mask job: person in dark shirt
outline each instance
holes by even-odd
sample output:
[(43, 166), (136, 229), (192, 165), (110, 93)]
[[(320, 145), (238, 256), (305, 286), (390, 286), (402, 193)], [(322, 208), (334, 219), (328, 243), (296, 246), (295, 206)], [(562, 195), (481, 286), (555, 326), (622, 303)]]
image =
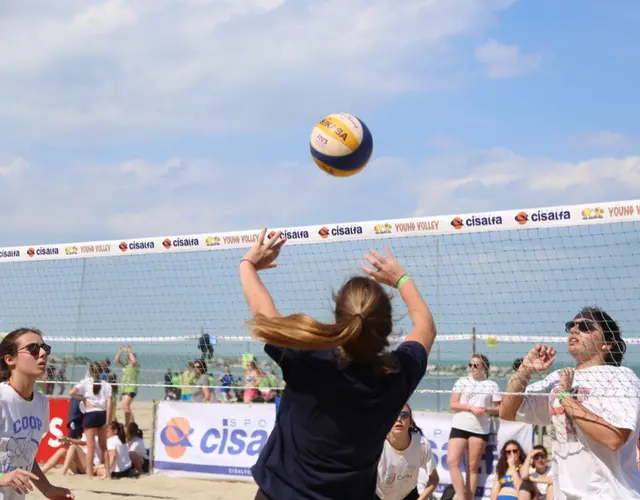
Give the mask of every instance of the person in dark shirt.
[[(286, 239), (277, 231), (265, 242), (266, 228), (240, 262), (240, 278), (244, 293), (253, 317), (248, 323), (254, 335), (266, 342), (265, 351), (281, 368), (286, 386), (277, 412), (275, 425), (251, 473), (259, 488), (255, 500), (374, 500), (378, 463), (388, 431), (425, 373), (428, 355), (436, 335), (434, 319), (413, 281), (386, 248), (386, 257), (373, 250), (364, 257), (373, 268), (362, 266), (369, 277), (352, 277), (341, 287), (335, 299), (335, 322), (322, 323), (304, 314), (280, 316), (269, 293), (258, 276), (258, 270), (272, 268)], [(382, 284), (397, 288), (406, 305), (414, 327), (404, 342), (393, 352), (386, 351), (393, 325), (391, 301)]]

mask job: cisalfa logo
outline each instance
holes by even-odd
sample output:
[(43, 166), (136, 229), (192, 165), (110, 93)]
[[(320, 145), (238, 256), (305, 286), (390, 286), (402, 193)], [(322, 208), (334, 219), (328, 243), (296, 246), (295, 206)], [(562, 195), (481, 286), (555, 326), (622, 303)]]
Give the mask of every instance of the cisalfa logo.
[(126, 252), (128, 248), (127, 243), (126, 241), (122, 241), (119, 245), (119, 249), (123, 252)]
[(175, 417), (170, 419), (160, 433), (160, 439), (165, 449), (166, 455), (175, 460), (181, 458), (192, 445), (189, 438), (194, 431), (187, 419), (182, 417)]
[(452, 227), (456, 229), (456, 230), (460, 230), (463, 226), (464, 225), (463, 220), (459, 217), (455, 217), (450, 223)]
[(329, 235), (330, 233), (328, 228), (326, 227), (322, 227), (318, 232), (319, 235), (324, 239), (326, 239)]
[(171, 248), (172, 244), (170, 239), (168, 238), (167, 238), (163, 240), (163, 247), (167, 249)]
[(527, 223), (529, 219), (529, 217), (527, 213), (523, 211), (521, 211), (515, 216), (515, 220), (518, 224), (523, 225)]

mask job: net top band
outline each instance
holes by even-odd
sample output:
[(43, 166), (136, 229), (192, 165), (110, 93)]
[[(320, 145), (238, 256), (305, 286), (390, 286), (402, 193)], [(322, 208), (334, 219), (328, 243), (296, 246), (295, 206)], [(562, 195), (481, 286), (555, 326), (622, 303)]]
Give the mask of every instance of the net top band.
[[(288, 245), (329, 243), (341, 241), (397, 237), (448, 235), (478, 232), (520, 230), (640, 221), (640, 200), (633, 200), (577, 205), (423, 217), (278, 228), (269, 228), (271, 232), (281, 230), (288, 240)], [(0, 263), (39, 260), (75, 259), (216, 250), (250, 247), (259, 236), (259, 229), (176, 236), (166, 236), (112, 240), (10, 247), (0, 248)]]

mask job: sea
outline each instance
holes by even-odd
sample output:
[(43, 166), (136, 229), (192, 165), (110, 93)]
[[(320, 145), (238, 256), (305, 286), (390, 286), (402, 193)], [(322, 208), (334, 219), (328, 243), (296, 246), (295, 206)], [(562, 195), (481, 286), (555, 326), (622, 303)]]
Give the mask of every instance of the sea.
[[(410, 401), (412, 408), (417, 410), (438, 411), (447, 411), (452, 387), (457, 379), (466, 374), (468, 359), (450, 360), (445, 361), (431, 358), (427, 373), (420, 383)], [(141, 369), (139, 380), (140, 387), (136, 399), (141, 401), (164, 400), (164, 375), (168, 370), (183, 371), (188, 361), (195, 361), (196, 358), (189, 358), (139, 352), (137, 354)], [(208, 372), (215, 377), (223, 373), (225, 363), (229, 363), (234, 376), (241, 379), (243, 372), (238, 357), (223, 358), (216, 356), (213, 360), (208, 362)], [(68, 384), (64, 384), (64, 391), (58, 383), (53, 394), (67, 393), (74, 383), (85, 377), (87, 372), (87, 364), (74, 364), (67, 367)], [(503, 362), (493, 362), (490, 378), (500, 385), (501, 390), (505, 390), (509, 378), (512, 373), (511, 363)], [(273, 367), (279, 373), (276, 366), (269, 358), (254, 351), (255, 359), (263, 369)], [(113, 352), (94, 352), (91, 356), (92, 361), (99, 361), (111, 357), (113, 360)], [(120, 378), (123, 369), (112, 364), (111, 369)], [(640, 377), (640, 364), (628, 365)], [(560, 368), (571, 365), (568, 359), (566, 363), (559, 364), (554, 368)], [(53, 365), (60, 366), (55, 360)]]

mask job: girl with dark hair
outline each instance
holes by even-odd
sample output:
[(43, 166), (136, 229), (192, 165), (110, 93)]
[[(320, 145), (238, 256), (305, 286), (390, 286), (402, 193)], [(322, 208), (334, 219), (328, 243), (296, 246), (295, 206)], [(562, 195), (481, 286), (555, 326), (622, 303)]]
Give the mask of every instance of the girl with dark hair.
[[(451, 429), (447, 449), (447, 463), (453, 487), (459, 499), (473, 499), (478, 485), (478, 471), (489, 440), (491, 424), (491, 416), (496, 416), (501, 398), (499, 386), (496, 382), (488, 379), (490, 366), (488, 358), (483, 354), (476, 354), (469, 360), (469, 375), (458, 379), (453, 387), (450, 402), (450, 409), (455, 412), (451, 424)], [(466, 452), (467, 458), (466, 482), (463, 477), (461, 465)]]
[(135, 422), (130, 422), (125, 428), (126, 437), (128, 445), (129, 453), (134, 468), (138, 474), (147, 473), (149, 472), (149, 455), (143, 439), (143, 432)]
[(110, 467), (105, 467), (105, 475), (113, 479), (127, 478), (136, 477), (137, 475), (132, 462), (127, 444), (124, 426), (120, 423), (116, 421), (111, 421), (107, 426), (108, 437), (106, 447), (109, 458)]
[(34, 485), (47, 499), (73, 499), (74, 497), (68, 489), (51, 485), (35, 459), (42, 436), (47, 432), (49, 423), (49, 403), (47, 397), (36, 390), (36, 381), (45, 374), (51, 347), (43, 342), (42, 333), (35, 329), (21, 328), (8, 333), (0, 343), (0, 499), (5, 500), (23, 500), (26, 494), (32, 492)]
[[(258, 274), (260, 270), (272, 268), (285, 240), (278, 230), (265, 242), (266, 229), (263, 229), (255, 243), (240, 262), (240, 277), (243, 290), (253, 317), (249, 324), (254, 335), (266, 341), (265, 351), (280, 367), (286, 384), (276, 417), (275, 425), (252, 471), (259, 490), (255, 499), (333, 500), (337, 498), (371, 499), (375, 497), (378, 462), (389, 430), (426, 371), (428, 353), (437, 334), (431, 313), (413, 281), (387, 249), (385, 257), (372, 249), (365, 259), (373, 268), (364, 265), (363, 269), (370, 277), (353, 277), (342, 286), (335, 298), (334, 321), (323, 323), (303, 313), (281, 316)], [(393, 326), (391, 300), (380, 283), (398, 289), (413, 323), (413, 328), (404, 342), (393, 352), (385, 352)]]
[(494, 482), (491, 490), (490, 497), (491, 500), (530, 500), (536, 497), (538, 492), (530, 481), (523, 479), (523, 475), (528, 474), (528, 462), (526, 462), (526, 456), (522, 447), (516, 440), (509, 440), (502, 447), (496, 467)]
[(517, 420), (536, 425), (552, 426), (552, 472), (556, 499), (579, 498), (596, 498), (604, 500), (640, 500), (640, 473), (635, 463), (635, 444), (640, 433), (640, 380), (632, 370), (621, 366), (626, 348), (617, 323), (605, 312), (595, 307), (586, 307), (565, 326), (568, 336), (568, 351), (575, 361), (575, 368), (566, 368), (554, 371), (543, 380), (529, 385), (532, 375), (549, 370), (556, 358), (556, 351), (552, 346), (538, 345), (530, 350), (519, 369), (509, 382), (506, 392), (521, 394), (505, 395), (500, 410), (500, 417), (506, 420)]
[[(413, 419), (411, 408), (406, 404), (398, 416), (386, 439), (378, 466), (378, 471), (376, 493), (376, 500), (428, 500), (439, 484), (439, 478), (434, 457), (429, 442), (423, 438), (421, 429), (416, 425)], [(417, 489), (420, 469), (424, 469), (428, 478), (427, 486), (420, 494)]]
[(102, 379), (102, 368), (99, 363), (90, 363), (89, 368), (89, 376), (70, 390), (69, 397), (81, 400), (80, 408), (83, 414), (82, 426), (86, 437), (87, 446), (86, 461), (86, 473), (89, 478), (94, 476), (93, 461), (95, 450), (96, 436), (100, 449), (104, 453), (103, 461), (106, 470), (109, 470), (110, 463), (107, 451), (107, 430), (105, 425), (112, 415), (112, 388), (108, 381)]

